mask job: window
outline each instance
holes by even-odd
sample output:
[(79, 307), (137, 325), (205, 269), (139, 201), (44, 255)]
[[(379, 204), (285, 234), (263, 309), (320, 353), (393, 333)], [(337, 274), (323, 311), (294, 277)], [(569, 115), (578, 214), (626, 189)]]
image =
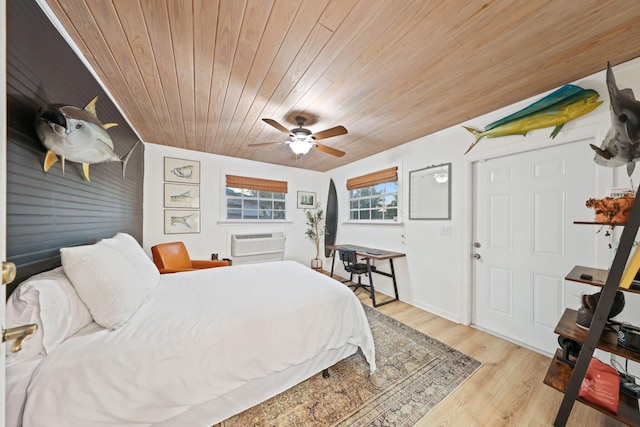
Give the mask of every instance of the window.
[(397, 167), (393, 167), (385, 170), (347, 180), (347, 188), (349, 191), (349, 216), (350, 220), (370, 220), (397, 221), (398, 215), (398, 186)]
[(391, 182), (383, 183), (350, 191), (350, 220), (395, 220), (398, 215), (398, 182)]
[(226, 216), (228, 220), (286, 220), (286, 204), (287, 182), (228, 175), (226, 177)]

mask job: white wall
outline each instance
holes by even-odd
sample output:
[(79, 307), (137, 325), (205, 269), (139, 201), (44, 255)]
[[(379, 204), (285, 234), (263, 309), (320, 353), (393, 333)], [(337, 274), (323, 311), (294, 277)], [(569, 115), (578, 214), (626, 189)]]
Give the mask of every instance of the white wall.
[[(194, 256), (208, 258), (213, 251), (228, 256), (228, 234), (256, 229), (267, 231), (285, 231), (287, 235), (286, 257), (307, 264), (314, 255), (314, 244), (304, 238), (304, 215), (295, 206), (296, 190), (315, 191), (324, 206), (330, 178), (334, 180), (339, 197), (339, 222), (336, 242), (357, 244), (407, 253), (407, 257), (395, 260), (400, 300), (458, 322), (469, 323), (471, 310), (471, 271), (472, 165), (475, 161), (593, 138), (600, 144), (610, 125), (608, 96), (603, 63), (603, 71), (571, 83), (597, 90), (605, 103), (588, 115), (568, 122), (554, 140), (549, 139), (552, 128), (534, 131), (525, 137), (513, 136), (483, 140), (465, 157), (464, 152), (473, 140), (472, 135), (458, 125), (325, 173), (320, 173), (177, 149), (151, 144), (146, 145), (145, 168), (145, 212), (144, 245), (146, 249), (159, 242), (183, 239)], [(292, 222), (278, 225), (244, 225), (220, 223), (221, 190), (225, 173), (289, 181), (288, 212)], [(162, 174), (164, 156), (201, 160), (202, 164), (202, 233), (194, 235), (163, 235)], [(400, 188), (399, 221), (390, 225), (348, 224), (348, 195), (345, 182), (348, 178), (387, 168), (398, 165)], [(452, 162), (452, 213), (450, 221), (408, 220), (408, 172), (428, 166)], [(597, 167), (594, 184), (589, 183), (593, 197), (603, 197), (608, 187), (630, 185), (624, 168)], [(597, 259), (594, 267), (607, 268), (609, 263), (608, 238), (594, 226), (571, 225), (584, 228), (584, 233), (593, 233), (594, 246), (585, 249), (585, 259)], [(613, 67), (619, 88), (631, 87), (640, 95), (640, 59)], [(461, 124), (481, 128), (493, 121), (519, 110), (542, 97), (545, 93)], [(596, 293), (597, 288), (568, 285), (567, 290), (567, 304), (577, 307), (580, 292)], [(640, 304), (632, 296), (627, 296), (627, 307), (623, 313), (632, 315), (627, 320), (640, 325)], [(376, 289), (388, 294), (392, 293), (391, 279), (375, 275)], [(592, 220), (594, 211), (584, 207), (584, 216), (574, 220)], [(441, 226), (451, 226), (451, 235), (441, 235)], [(634, 187), (640, 183), (639, 166), (634, 174)], [(482, 92), (468, 96), (492, 96)], [(382, 269), (388, 269), (388, 263), (378, 263)], [(341, 267), (336, 262), (336, 272), (343, 273)], [(330, 260), (325, 260), (325, 268), (330, 269)]]
[[(473, 136), (460, 126), (454, 126), (440, 132), (331, 171), (327, 173), (327, 178), (333, 178), (340, 195), (341, 215), (346, 219), (347, 194), (344, 190), (346, 179), (353, 176), (398, 165), (402, 195), (401, 224), (393, 226), (371, 226), (340, 223), (336, 241), (363, 244), (407, 253), (408, 257), (397, 260), (398, 284), (402, 300), (455, 321), (466, 323), (471, 321), (471, 248), (472, 188), (472, 163), (484, 159), (593, 138), (600, 144), (610, 125), (608, 95), (604, 71), (572, 83), (598, 91), (604, 103), (590, 114), (567, 123), (555, 139), (549, 139), (552, 127), (531, 132), (526, 137), (513, 136), (482, 140), (468, 155), (463, 154), (473, 141)], [(409, 172), (428, 166), (452, 162), (452, 215), (450, 221), (408, 220), (408, 192)], [(608, 187), (630, 185), (624, 168), (597, 167), (592, 193), (594, 197), (603, 197)], [(594, 247), (586, 249), (585, 259), (597, 259), (595, 267), (607, 268), (609, 261), (608, 238), (596, 226), (570, 225), (584, 228), (584, 233), (594, 233)], [(640, 61), (635, 60), (613, 68), (619, 88), (631, 87), (640, 95)], [(487, 124), (514, 112), (541, 98), (545, 93), (461, 124), (482, 129)], [(585, 286), (570, 286), (567, 290), (567, 304), (578, 307), (578, 296), (581, 292), (596, 293), (598, 288)], [(379, 285), (377, 289), (389, 294), (392, 288), (389, 282), (375, 277)], [(584, 206), (584, 217), (575, 220), (592, 221), (593, 211)], [(443, 225), (451, 225), (452, 235), (441, 235)], [(634, 174), (634, 187), (640, 183), (640, 174), (637, 170)], [(632, 295), (626, 299), (632, 308), (635, 302)], [(481, 93), (468, 96), (491, 96)], [(640, 323), (639, 318), (630, 322)], [(585, 142), (585, 150), (591, 150)], [(634, 312), (631, 308), (624, 311)]]
[[(150, 254), (150, 247), (161, 242), (183, 241), (193, 259), (210, 259), (212, 253), (218, 253), (220, 258), (230, 257), (230, 235), (240, 233), (284, 231), (287, 238), (284, 257), (309, 265), (311, 258), (315, 257), (315, 244), (305, 237), (305, 217), (302, 209), (296, 209), (296, 191), (306, 191), (317, 192), (322, 201), (323, 173), (295, 168), (287, 167), (163, 146), (155, 144), (145, 144), (144, 215), (144, 248)], [(224, 222), (224, 198), (225, 174), (288, 181), (287, 207), (287, 221), (274, 223), (255, 222), (243, 224)], [(164, 234), (164, 209), (163, 204), (164, 156), (200, 161), (201, 177), (200, 191), (201, 203), (201, 232), (197, 234)]]

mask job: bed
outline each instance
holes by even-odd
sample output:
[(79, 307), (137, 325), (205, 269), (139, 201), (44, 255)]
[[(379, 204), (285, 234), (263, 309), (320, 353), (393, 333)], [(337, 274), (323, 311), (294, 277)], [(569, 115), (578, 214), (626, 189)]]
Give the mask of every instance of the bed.
[(102, 240), (95, 245), (61, 249), (62, 267), (33, 277), (21, 284), (7, 301), (7, 326), (36, 322), (40, 326), (35, 335), (23, 342), (23, 351), (7, 354), (7, 426), (80, 426), (95, 425), (140, 426), (210, 426), (273, 396), (361, 350), (369, 364), (371, 372), (375, 371), (375, 352), (372, 336), (362, 305), (347, 287), (294, 261), (284, 261), (208, 269), (160, 276), (151, 261), (132, 237), (120, 233), (113, 238)]

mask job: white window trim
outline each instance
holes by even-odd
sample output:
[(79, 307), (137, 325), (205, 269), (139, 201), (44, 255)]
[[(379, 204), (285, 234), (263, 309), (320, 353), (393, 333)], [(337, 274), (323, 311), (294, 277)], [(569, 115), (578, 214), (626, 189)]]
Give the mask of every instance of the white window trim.
[(377, 225), (388, 226), (404, 226), (404, 222), (399, 220), (400, 221), (386, 220), (349, 220), (341, 223), (344, 225), (370, 225), (368, 226), (374, 225), (379, 226)]
[(277, 224), (290, 224), (294, 222), (288, 219), (282, 220), (261, 220), (249, 219), (245, 220), (231, 219), (222, 219), (218, 221), (218, 224), (258, 224), (270, 225)]

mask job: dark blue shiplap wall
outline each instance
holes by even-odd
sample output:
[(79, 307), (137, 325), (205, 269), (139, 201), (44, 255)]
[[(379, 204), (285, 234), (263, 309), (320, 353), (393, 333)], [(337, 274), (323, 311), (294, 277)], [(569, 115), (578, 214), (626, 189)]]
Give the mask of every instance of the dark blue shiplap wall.
[(59, 160), (46, 174), (42, 169), (46, 150), (37, 137), (34, 127), (35, 112), (43, 103), (64, 103), (81, 108), (98, 94), (97, 111), (98, 117), (103, 123), (116, 122), (119, 126), (109, 129), (117, 153), (124, 156), (138, 139), (116, 107), (92, 75), (54, 27), (35, 1), (7, 0), (7, 108), (8, 130), (7, 181), (7, 258), (18, 265), (18, 277), (9, 292), (20, 282), (31, 275), (60, 265), (59, 247), (91, 243), (119, 232), (128, 232), (142, 242), (143, 180), (143, 144), (138, 144), (127, 166), (126, 181), (122, 181), (122, 165), (118, 162), (90, 165), (91, 183), (84, 180), (80, 163), (67, 162), (64, 175)]

